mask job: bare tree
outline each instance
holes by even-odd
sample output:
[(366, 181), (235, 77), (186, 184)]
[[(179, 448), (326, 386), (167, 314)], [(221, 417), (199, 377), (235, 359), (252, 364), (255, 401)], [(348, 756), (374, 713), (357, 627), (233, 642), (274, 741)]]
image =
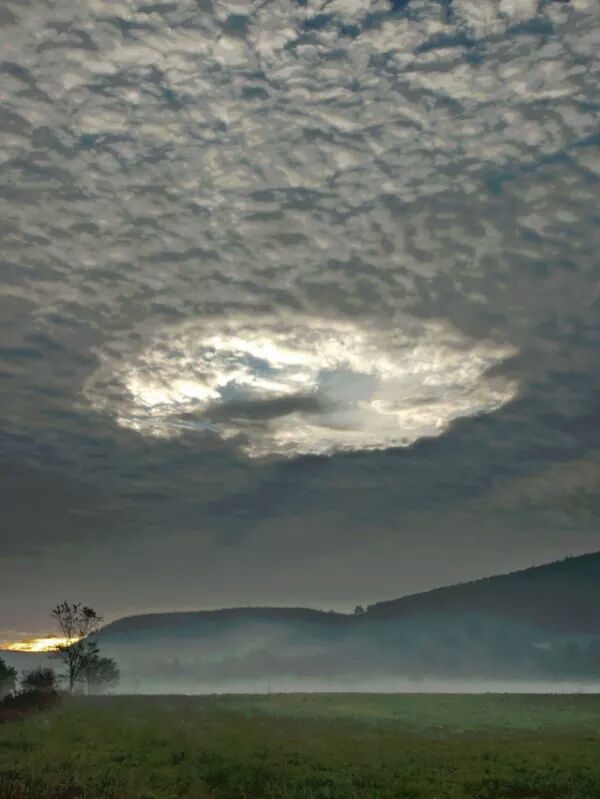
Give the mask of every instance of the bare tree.
[(81, 676), (87, 662), (98, 657), (98, 647), (93, 637), (98, 630), (103, 619), (91, 608), (78, 603), (71, 604), (65, 601), (54, 608), (52, 615), (64, 638), (64, 642), (56, 648), (53, 657), (62, 661), (67, 670), (66, 676), (70, 694), (75, 684)]

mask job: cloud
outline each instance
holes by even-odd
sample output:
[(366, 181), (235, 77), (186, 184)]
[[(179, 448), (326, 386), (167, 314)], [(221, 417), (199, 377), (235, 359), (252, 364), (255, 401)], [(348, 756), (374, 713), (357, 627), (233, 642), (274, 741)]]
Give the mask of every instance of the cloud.
[[(209, 578), (213, 595), (227, 598), (217, 562), (236, 584), (237, 598), (251, 600), (271, 578), (261, 567), (273, 547), (281, 570), (290, 551), (297, 555), (296, 595), (319, 593), (311, 558), (343, 552), (346, 572), (358, 574), (369, 542), (371, 565), (384, 552), (387, 582), (365, 575), (363, 602), (394, 594), (396, 562), (413, 588), (428, 581), (425, 557), (434, 557), (454, 576), (467, 561), (474, 571), (572, 550), (598, 541), (587, 484), (568, 479), (566, 493), (552, 490), (574, 463), (598, 470), (590, 407), (600, 391), (598, 372), (598, 109), (600, 7), (595, 0), (564, 2), (386, 2), (183, 2), (165, 5), (131, 0), (39, 3), (5, 0), (0, 18), (3, 28), (0, 215), (4, 248), (0, 268), (0, 443), (5, 464), (22, 463), (6, 494), (24, 546), (9, 535), (11, 553), (58, 551), (73, 574), (87, 560), (76, 531), (93, 528), (97, 562), (119, 564), (122, 584), (113, 588), (128, 604), (127, 570), (134, 570), (137, 588), (147, 581), (135, 564), (167, 560), (174, 575), (186, 561), (186, 583), (162, 574), (168, 602), (197, 603), (198, 584)], [(252, 546), (255, 575), (243, 577), (226, 558)], [(55, 578), (40, 567), (22, 577), (41, 596)], [(321, 573), (321, 596), (347, 593), (340, 565), (335, 587)], [(74, 495), (88, 516), (73, 516)]]
[[(113, 414), (121, 425), (146, 435), (173, 437), (192, 429), (214, 429), (225, 439), (243, 438), (243, 450), (250, 456), (314, 454), (408, 446), (422, 436), (441, 435), (453, 419), (494, 411), (516, 396), (516, 382), (504, 378), (486, 379), (486, 371), (515, 353), (511, 348), (489, 342), (471, 342), (443, 324), (407, 322), (403, 328), (373, 329), (350, 322), (332, 321), (315, 318), (239, 317), (159, 329), (141, 352), (114, 360), (107, 358), (98, 373), (92, 376), (83, 390), (93, 408)], [(115, 401), (102, 390), (116, 381), (123, 386)]]

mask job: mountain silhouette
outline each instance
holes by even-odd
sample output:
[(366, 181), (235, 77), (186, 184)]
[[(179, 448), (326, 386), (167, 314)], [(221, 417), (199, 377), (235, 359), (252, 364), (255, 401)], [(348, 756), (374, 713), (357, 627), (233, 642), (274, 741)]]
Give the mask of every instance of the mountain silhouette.
[(541, 630), (570, 635), (600, 635), (600, 551), (504, 574), (440, 588), (391, 600), (378, 602), (367, 607), (364, 614), (349, 614), (298, 607), (239, 607), (215, 610), (144, 614), (122, 618), (106, 625), (102, 632), (102, 638), (113, 640), (134, 637), (177, 637), (233, 628), (241, 624), (265, 623), (297, 626), (322, 627), (324, 632), (336, 630), (362, 628), (374, 622), (456, 616), (472, 614), (531, 625)]

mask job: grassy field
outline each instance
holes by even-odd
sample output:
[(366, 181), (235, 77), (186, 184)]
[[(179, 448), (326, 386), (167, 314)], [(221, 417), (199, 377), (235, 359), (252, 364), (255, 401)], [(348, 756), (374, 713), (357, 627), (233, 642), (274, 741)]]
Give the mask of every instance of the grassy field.
[(49, 799), (104, 798), (159, 799), (186, 797), (197, 799), (518, 799), (600, 799), (600, 696), (291, 694), (264, 696), (75, 698), (50, 711), (0, 725), (0, 798), (5, 799)]

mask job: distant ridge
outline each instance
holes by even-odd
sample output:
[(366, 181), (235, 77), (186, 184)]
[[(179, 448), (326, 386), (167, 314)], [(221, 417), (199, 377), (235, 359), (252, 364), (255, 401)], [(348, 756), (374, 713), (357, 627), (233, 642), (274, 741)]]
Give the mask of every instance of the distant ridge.
[(207, 624), (223, 627), (232, 623), (247, 622), (298, 623), (339, 624), (353, 618), (351, 615), (329, 611), (298, 607), (250, 606), (209, 610), (187, 611), (133, 615), (116, 620), (104, 626), (100, 635), (116, 638), (146, 631), (156, 633), (163, 632), (173, 636), (182, 631), (189, 632), (196, 628), (204, 628)]
[(449, 614), (471, 612), (521, 620), (556, 632), (590, 634), (600, 634), (600, 551), (584, 555), (568, 557), (562, 560), (505, 574), (440, 588), (396, 599), (379, 602), (368, 607), (367, 614), (372, 619), (387, 619), (444, 613)]
[(435, 589), (369, 605), (364, 614), (356, 615), (298, 607), (239, 607), (214, 610), (143, 614), (125, 617), (108, 624), (102, 629), (102, 636), (114, 640), (131, 637), (160, 636), (174, 637), (187, 636), (212, 628), (219, 631), (239, 624), (268, 623), (282, 625), (333, 628), (366, 627), (371, 622), (416, 619), (425, 617), (470, 614), (518, 621), (557, 633), (572, 635), (600, 635), (600, 551), (505, 574)]

